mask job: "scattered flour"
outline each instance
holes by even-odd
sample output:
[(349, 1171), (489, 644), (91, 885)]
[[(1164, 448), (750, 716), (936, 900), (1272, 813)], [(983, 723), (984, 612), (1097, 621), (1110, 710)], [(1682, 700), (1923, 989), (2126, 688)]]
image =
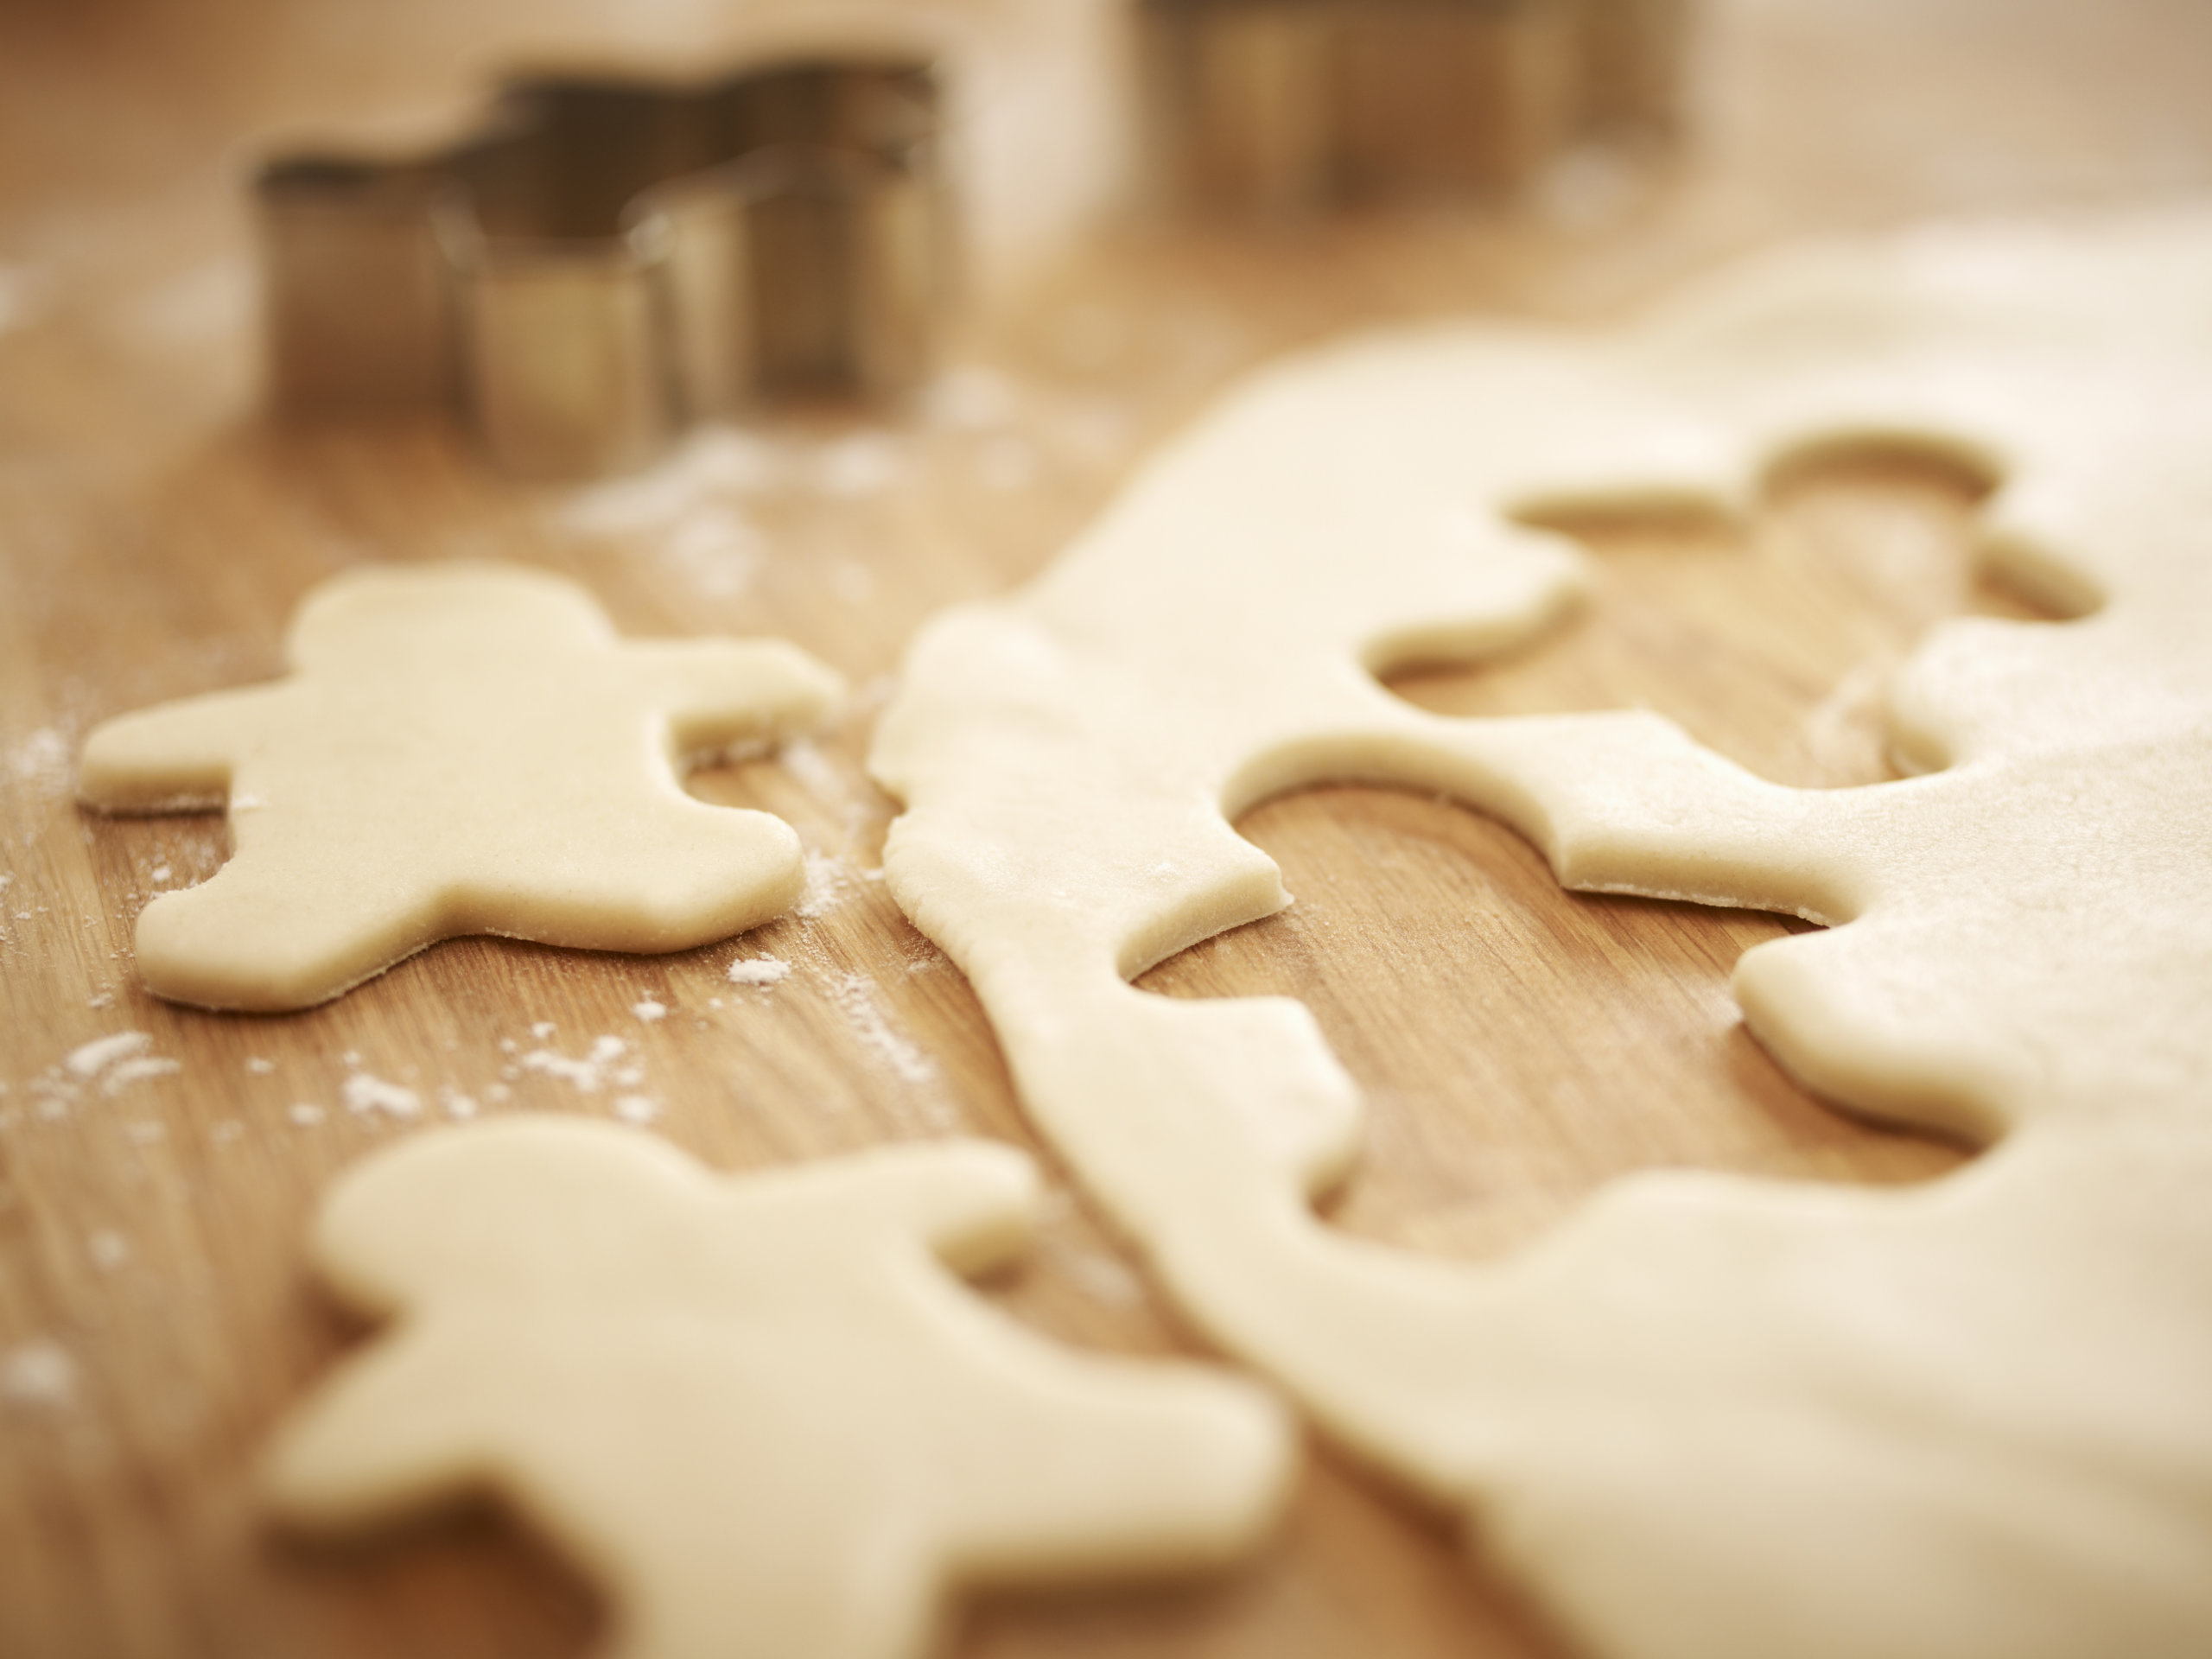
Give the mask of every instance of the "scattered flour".
[(149, 874), (149, 881), (155, 884), (167, 883), (173, 879), (173, 872), (170, 865), (165, 862), (156, 867)]
[(1533, 204), (1540, 216), (1562, 230), (1586, 235), (1598, 233), (1618, 223), (1644, 194), (1637, 163), (1612, 145), (1581, 145), (1571, 149), (1540, 173)]
[(1146, 1295), (1141, 1282), (1134, 1272), (1118, 1259), (1092, 1251), (1071, 1248), (1054, 1252), (1054, 1262), (1065, 1271), (1071, 1281), (1091, 1300), (1110, 1306), (1127, 1307), (1141, 1305)]
[(120, 1268), (128, 1260), (131, 1252), (128, 1239), (121, 1232), (105, 1229), (93, 1231), (86, 1239), (86, 1255), (96, 1268), (104, 1273), (111, 1273)]
[(644, 474), (588, 487), (572, 494), (556, 513), (560, 524), (572, 534), (590, 537), (613, 537), (669, 530), (719, 496), (753, 493), (774, 485), (784, 466), (776, 448), (760, 440), (724, 426), (700, 429), (664, 461)]
[(804, 887), (801, 899), (792, 913), (803, 919), (817, 919), (842, 906), (850, 896), (861, 874), (854, 865), (834, 855), (810, 853), (804, 857)]
[(91, 1079), (110, 1065), (138, 1053), (150, 1046), (151, 1038), (142, 1031), (130, 1030), (87, 1042), (73, 1050), (63, 1062), (67, 1070), (79, 1078)]
[(440, 1103), (450, 1119), (459, 1122), (472, 1119), (479, 1113), (479, 1103), (471, 1096), (461, 1091), (450, 1085), (446, 1085), (440, 1090)]
[(550, 1021), (541, 1021), (531, 1024), (531, 1033), (534, 1039), (542, 1043), (550, 1039), (557, 1028), (555, 1023)]
[(102, 1094), (111, 1096), (132, 1084), (179, 1072), (181, 1068), (179, 1062), (172, 1058), (141, 1056), (124, 1059), (107, 1071), (101, 1082)]
[(905, 455), (899, 440), (887, 433), (861, 431), (823, 446), (814, 456), (809, 481), (818, 493), (837, 499), (853, 500), (879, 497), (896, 486), (905, 470)]
[(1882, 729), (1881, 697), (1897, 665), (1894, 660), (1878, 658), (1859, 664), (1842, 677), (1802, 720), (1800, 729), (1802, 746), (1815, 760), (1830, 765), (1847, 765), (1857, 758), (1859, 747), (1855, 740), (1861, 730), (1878, 732)]
[(297, 1103), (289, 1107), (287, 1116), (291, 1122), (299, 1127), (311, 1127), (325, 1122), (326, 1113), (321, 1105), (310, 1103)]
[(658, 1103), (647, 1096), (634, 1094), (622, 1096), (613, 1102), (613, 1110), (616, 1116), (625, 1122), (641, 1126), (648, 1124), (658, 1117), (661, 1109)]
[(634, 1017), (644, 1023), (655, 1023), (665, 1018), (669, 1011), (667, 1006), (655, 999), (646, 998), (633, 1005), (632, 1010)]
[(1040, 1249), (1054, 1270), (1061, 1272), (1091, 1300), (1109, 1306), (1125, 1306), (1138, 1305), (1146, 1299), (1143, 1281), (1117, 1256), (1077, 1242), (1058, 1230), (1061, 1223), (1080, 1213), (1071, 1193), (1053, 1187), (1044, 1193), (1042, 1204), (1044, 1226), (1039, 1237)]
[(942, 372), (925, 391), (923, 402), (924, 417), (931, 425), (958, 431), (982, 432), (1012, 424), (1017, 412), (1018, 397), (1014, 385), (1006, 375), (977, 365), (960, 365)]
[(37, 1113), (44, 1121), (57, 1121), (67, 1116), (68, 1106), (79, 1097), (81, 1086), (99, 1078), (104, 1095), (113, 1096), (133, 1084), (176, 1073), (181, 1069), (177, 1060), (145, 1055), (152, 1039), (141, 1031), (129, 1030), (86, 1042), (71, 1052), (60, 1065), (31, 1080), (28, 1087), (37, 1100)]
[(765, 988), (774, 986), (788, 979), (791, 971), (791, 963), (766, 954), (748, 959), (741, 957), (732, 962), (728, 971), (728, 978), (734, 984)]
[(49, 727), (37, 729), (9, 753), (6, 771), (20, 785), (48, 793), (66, 792), (73, 786), (69, 743), (60, 730)]
[(849, 798), (855, 791), (845, 777), (815, 742), (802, 737), (785, 743), (778, 753), (779, 762), (809, 793), (825, 804), (837, 804)]
[(38, 1339), (19, 1345), (0, 1358), (0, 1398), (17, 1406), (35, 1408), (57, 1408), (68, 1406), (73, 1400), (77, 1375), (75, 1363), (59, 1344), (50, 1339)]
[(735, 598), (753, 585), (765, 561), (769, 543), (760, 531), (734, 507), (708, 504), (692, 509), (666, 535), (661, 545), (661, 556), (669, 567), (697, 594), (709, 599)]
[(579, 1092), (594, 1093), (601, 1088), (607, 1069), (626, 1052), (627, 1045), (621, 1038), (605, 1034), (595, 1039), (587, 1055), (580, 1058), (566, 1057), (549, 1049), (538, 1048), (521, 1056), (522, 1069), (558, 1077), (570, 1083)]
[(276, 1068), (273, 1062), (259, 1057), (251, 1057), (245, 1063), (245, 1069), (250, 1075), (264, 1076), (273, 1073)]
[(851, 973), (835, 978), (830, 984), (831, 995), (861, 1043), (904, 1082), (918, 1084), (934, 1080), (938, 1071), (934, 1063), (893, 1027), (872, 982), (861, 974)]
[(101, 1010), (112, 1007), (115, 1001), (114, 994), (111, 991), (102, 991), (87, 999), (86, 1007), (92, 1010)]
[(255, 313), (257, 289), (254, 270), (243, 257), (227, 256), (211, 259), (167, 278), (141, 296), (123, 319), (126, 333), (135, 344), (162, 350), (188, 350), (243, 334), (251, 327)]
[(43, 1121), (57, 1121), (66, 1116), (70, 1103), (78, 1097), (79, 1088), (61, 1076), (60, 1068), (56, 1067), (29, 1081), (27, 1086), (35, 1101), (37, 1116)]
[(396, 1118), (409, 1119), (420, 1115), (421, 1101), (416, 1091), (381, 1079), (368, 1072), (356, 1071), (346, 1078), (342, 1086), (344, 1103), (350, 1111), (364, 1116), (380, 1111)]
[(154, 1121), (139, 1121), (124, 1125), (125, 1134), (134, 1145), (149, 1146), (159, 1144), (167, 1139), (167, 1129), (165, 1124)]

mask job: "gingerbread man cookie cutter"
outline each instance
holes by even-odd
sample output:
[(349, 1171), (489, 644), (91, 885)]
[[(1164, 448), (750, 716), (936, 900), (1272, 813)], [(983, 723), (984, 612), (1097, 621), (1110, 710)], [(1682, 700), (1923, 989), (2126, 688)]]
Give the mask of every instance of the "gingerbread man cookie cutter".
[(912, 57), (779, 60), (690, 83), (601, 73), (531, 74), (507, 82), (474, 133), (430, 152), (393, 156), (340, 148), (276, 156), (256, 177), (273, 402), (294, 417), (459, 408), (498, 463), (521, 474), (576, 476), (620, 470), (645, 461), (686, 424), (800, 394), (893, 397), (921, 380), (950, 289), (951, 217), (939, 166), (938, 79), (930, 63)]

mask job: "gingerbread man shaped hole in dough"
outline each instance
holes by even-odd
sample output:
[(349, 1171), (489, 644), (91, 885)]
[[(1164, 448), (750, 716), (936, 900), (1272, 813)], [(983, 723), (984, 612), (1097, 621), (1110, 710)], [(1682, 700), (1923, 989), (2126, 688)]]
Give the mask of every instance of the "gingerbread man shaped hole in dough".
[(622, 1659), (901, 1659), (925, 1649), (947, 1590), (961, 1583), (1077, 1579), (1220, 1565), (1256, 1544), (1285, 1498), (1294, 1449), (1281, 1413), (1253, 1385), (1182, 1363), (1083, 1357), (1029, 1334), (960, 1288), (949, 1272), (976, 1273), (1020, 1249), (1037, 1194), (1032, 1166), (1013, 1149), (970, 1141), (881, 1150), (799, 1170), (720, 1178), (657, 1137), (596, 1121), (539, 1116), (500, 1120), (410, 1140), (349, 1173), (324, 1205), (314, 1242), (321, 1273), (348, 1304), (394, 1323), (334, 1376), (282, 1434), (266, 1466), (266, 1492), (280, 1517), (318, 1530), (369, 1524), (471, 1490), (496, 1492), (541, 1528), (609, 1592)]
[(804, 880), (797, 836), (770, 814), (710, 806), (682, 790), (676, 767), (688, 760), (777, 740), (819, 723), (839, 693), (837, 677), (794, 647), (777, 641), (619, 640), (588, 594), (567, 580), (517, 567), (456, 565), (358, 569), (316, 589), (298, 612), (288, 644), (293, 674), (277, 684), (194, 697), (107, 721), (85, 744), (79, 787), (84, 804), (112, 814), (228, 807), (234, 856), (210, 882), (157, 898), (138, 918), (136, 950), (145, 984), (163, 998), (217, 1008), (276, 1012), (323, 1002), (442, 938), (487, 933), (579, 948), (639, 951), (683, 950), (757, 926), (794, 902)]
[[(897, 902), (971, 977), (1028, 1109), (1194, 1321), (1287, 1389), (1342, 1444), (1465, 1517), (1584, 1649), (1609, 1659), (1939, 1659), (1953, 1654), (2202, 1653), (2212, 1648), (2212, 215), (2200, 210), (2065, 227), (1967, 228), (1761, 261), (1611, 335), (1498, 325), (1430, 328), (1329, 348), (1257, 375), (1154, 461), (1050, 569), (1018, 594), (941, 616), (918, 638), (870, 763), (905, 805), (883, 857)], [(1356, 1161), (1359, 1095), (1306, 1007), (1285, 997), (1171, 1001), (1128, 982), (1187, 945), (1288, 904), (1276, 867), (1231, 825), (1261, 800), (1334, 780), (1452, 798), (1519, 830), (1567, 887), (1778, 912), (1829, 925), (1746, 951), (1732, 982), (1751, 1031), (1813, 1091), (1858, 1111), (1993, 1145), (1955, 1175), (1903, 1191), (1647, 1170), (1611, 1184), (1528, 1249), (1479, 1265), (1429, 1260), (1332, 1230), (1309, 1203)], [(1573, 596), (1586, 563), (1528, 519), (1575, 503), (1697, 505), (1741, 518), (1770, 469), (1815, 446), (1904, 439), (1999, 482), (1980, 518), (1985, 561), (2074, 622), (1955, 618), (1930, 631), (1889, 686), (1889, 734), (1929, 774), (1843, 790), (1796, 790), (1751, 775), (1644, 710), (1452, 721), (1390, 696), (1375, 677), (1421, 661), (1473, 662), (1539, 633)]]

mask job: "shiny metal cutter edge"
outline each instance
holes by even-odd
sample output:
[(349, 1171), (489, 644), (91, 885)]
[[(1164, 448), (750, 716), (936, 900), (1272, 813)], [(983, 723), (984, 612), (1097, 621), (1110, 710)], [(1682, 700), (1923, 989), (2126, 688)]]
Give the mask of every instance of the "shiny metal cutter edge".
[(1296, 215), (1394, 200), (1451, 197), (1507, 199), (1536, 181), (1548, 163), (1591, 137), (1653, 148), (1678, 136), (1693, 0), (1138, 0), (1149, 176), (1171, 206), (1271, 216)]
[(533, 74), (508, 81), (474, 132), (449, 147), (410, 157), (297, 152), (271, 158), (255, 178), (272, 402), (288, 417), (350, 416), (447, 408), (461, 411), (499, 465), (524, 475), (588, 477), (648, 461), (685, 426), (796, 396), (895, 397), (924, 378), (953, 285), (953, 217), (940, 166), (937, 77), (929, 63), (902, 59), (785, 60), (692, 83), (585, 74)]

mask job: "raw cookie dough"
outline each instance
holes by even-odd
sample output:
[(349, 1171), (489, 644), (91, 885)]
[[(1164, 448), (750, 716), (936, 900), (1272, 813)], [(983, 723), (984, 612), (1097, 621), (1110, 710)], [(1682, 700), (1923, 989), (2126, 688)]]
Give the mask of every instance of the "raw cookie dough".
[(493, 1491), (512, 1503), (606, 1588), (623, 1659), (895, 1659), (927, 1648), (947, 1589), (962, 1583), (1052, 1580), (1219, 1564), (1255, 1545), (1285, 1497), (1293, 1446), (1281, 1413), (1252, 1385), (1184, 1364), (1080, 1357), (1030, 1334), (963, 1291), (947, 1271), (974, 1274), (1020, 1249), (1037, 1196), (1032, 1165), (1013, 1149), (973, 1141), (887, 1149), (796, 1170), (726, 1179), (649, 1135), (590, 1120), (530, 1116), (411, 1139), (349, 1173), (324, 1205), (314, 1245), (321, 1274), (356, 1309), (397, 1318), (387, 1334), (345, 1365), (282, 1434), (264, 1470), (267, 1497), (289, 1522), (321, 1529), (371, 1524), (466, 1491)]
[(148, 988), (169, 1000), (220, 1008), (276, 1012), (326, 1001), (438, 939), (493, 933), (571, 947), (632, 951), (680, 950), (746, 931), (788, 908), (804, 885), (800, 847), (789, 827), (768, 814), (712, 806), (684, 793), (674, 768), (683, 759), (772, 741), (818, 724), (841, 691), (838, 677), (794, 647), (778, 641), (620, 641), (588, 593), (568, 580), (521, 568), (464, 564), (360, 569), (322, 585), (300, 607), (287, 645), (294, 674), (275, 685), (190, 698), (103, 723), (85, 744), (79, 786), (84, 804), (115, 814), (228, 808), (234, 855), (211, 881), (158, 897), (138, 917), (136, 954)]
[[(1262, 374), (1157, 461), (1041, 580), (1009, 601), (948, 613), (918, 639), (872, 765), (906, 804), (884, 857), (898, 902), (972, 977), (1029, 1109), (1198, 1324), (1286, 1385), (1340, 1441), (1454, 1510), (1589, 1652), (1630, 1659), (1929, 1659), (2212, 1653), (2212, 213), (1952, 230), (1776, 257), (1725, 276), (1620, 335), (1459, 326), (1348, 346)], [(1170, 1001), (1125, 982), (1178, 949), (1287, 904), (1274, 866), (1230, 823), (1269, 794), (1344, 778), (1450, 793), (1518, 827), (1570, 885), (1783, 910), (1838, 925), (1748, 952), (1735, 982), (1751, 1027), (1800, 1077), (1843, 1105), (1998, 1143), (1955, 1177), (1905, 1192), (1657, 1173), (1616, 1184), (1536, 1247), (1497, 1264), (1449, 1266), (1332, 1233), (1306, 1205), (1353, 1160), (1357, 1096), (1303, 1007), (1284, 999)], [(1413, 658), (1471, 660), (1536, 632), (1576, 589), (1578, 554), (1515, 518), (1564, 504), (1670, 501), (1744, 512), (1764, 471), (1797, 450), (1871, 437), (1927, 444), (1990, 477), (1984, 555), (2003, 575), (2088, 620), (2058, 625), (1960, 620), (1930, 632), (1891, 691), (1900, 757), (1933, 774), (1859, 790), (1800, 792), (1761, 782), (1643, 713), (1459, 721), (1405, 705), (1372, 677)]]

